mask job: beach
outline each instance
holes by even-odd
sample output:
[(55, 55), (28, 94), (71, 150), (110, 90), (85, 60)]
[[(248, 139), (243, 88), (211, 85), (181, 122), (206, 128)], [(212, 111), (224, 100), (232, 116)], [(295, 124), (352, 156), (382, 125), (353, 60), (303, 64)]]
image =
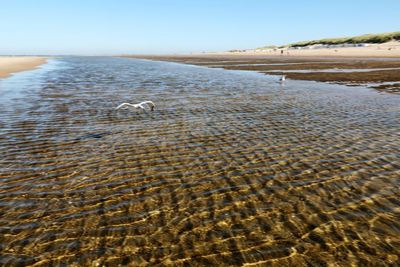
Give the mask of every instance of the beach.
[(47, 59), (45, 58), (47, 57), (29, 56), (0, 56), (0, 78), (8, 77), (9, 76), (13, 73), (33, 69), (45, 63)]
[(361, 2), (353, 1), (83, 1), (20, 1), (1, 1), (3, 28), (0, 57), (0, 267), (88, 266), (93, 267), (123, 266), (316, 267), (361, 266), (400, 267), (400, 38), (399, 19), (400, 1), (388, 0)]
[(400, 57), (400, 42), (396, 41), (392, 41), (387, 43), (375, 44), (365, 44), (350, 46), (343, 45), (344, 47), (337, 46), (333, 46), (333, 45), (329, 48), (318, 48), (323, 45), (316, 45), (308, 47), (288, 48), (265, 49), (261, 48), (257, 49), (252, 49), (241, 51), (233, 52), (215, 53), (218, 54), (255, 55), (259, 55), (280, 56), (281, 54), (286, 56), (307, 57), (368, 57), (366, 58), (375, 57), (383, 57), (387, 58)]
[(213, 68), (221, 68), (231, 70), (236, 70), (255, 71), (261, 73), (280, 76), (285, 75), (288, 79), (299, 80), (306, 80), (341, 84), (371, 88), (390, 93), (400, 93), (400, 49), (399, 42), (389, 42), (389, 43), (377, 45), (371, 45), (367, 47), (355, 47), (331, 49), (332, 48), (317, 49), (282, 50), (282, 55), (280, 51), (260, 52), (253, 51), (239, 52), (211, 53), (184, 55), (176, 55), (140, 56), (134, 55), (125, 57), (141, 58), (153, 60), (168, 61), (203, 66)]

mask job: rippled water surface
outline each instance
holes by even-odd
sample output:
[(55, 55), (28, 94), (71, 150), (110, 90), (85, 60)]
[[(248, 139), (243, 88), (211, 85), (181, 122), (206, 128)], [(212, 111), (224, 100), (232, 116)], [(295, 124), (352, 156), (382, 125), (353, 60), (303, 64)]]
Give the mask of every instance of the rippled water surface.
[[(213, 265), (238, 266), (347, 266), (351, 265), (394, 266), (400, 262), (400, 96), (380, 93), (367, 89), (289, 80), (282, 86), (274, 76), (141, 60), (113, 58), (71, 58), (53, 59), (41, 69), (19, 74), (0, 82), (0, 265), (65, 266), (91, 265), (95, 266), (142, 265), (208, 266)], [(138, 102), (152, 99), (157, 105), (155, 112), (113, 109), (122, 102)]]

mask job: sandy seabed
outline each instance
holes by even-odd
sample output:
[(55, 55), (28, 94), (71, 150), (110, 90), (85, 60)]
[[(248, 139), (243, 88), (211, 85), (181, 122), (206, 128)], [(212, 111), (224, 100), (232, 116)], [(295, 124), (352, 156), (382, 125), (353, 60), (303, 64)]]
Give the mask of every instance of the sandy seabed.
[[(276, 77), (236, 71), (230, 71), (153, 61), (106, 57), (62, 57), (55, 59), (62, 68), (52, 68), (52, 62), (44, 67), (45, 72), (32, 71), (30, 75), (18, 75), (2, 81), (2, 89), (12, 101), (0, 96), (0, 266), (276, 266), (398, 266), (400, 255), (400, 188), (399, 183), (400, 165), (398, 132), (400, 123), (399, 96), (340, 86), (288, 80), (283, 87)], [(139, 101), (147, 99), (154, 101), (158, 105), (153, 112), (123, 109), (116, 111), (115, 107), (123, 101)], [(13, 88), (19, 89), (18, 97), (13, 96)]]

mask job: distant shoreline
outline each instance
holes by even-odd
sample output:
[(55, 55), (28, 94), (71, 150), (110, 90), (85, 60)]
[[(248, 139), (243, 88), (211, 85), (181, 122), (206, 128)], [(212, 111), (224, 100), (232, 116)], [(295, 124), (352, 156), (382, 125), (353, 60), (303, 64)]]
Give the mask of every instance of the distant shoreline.
[(13, 74), (14, 73), (29, 70), (34, 69), (47, 62), (48, 57), (28, 56), (0, 56), (0, 78), (4, 78), (9, 76)]
[(244, 55), (248, 56), (253, 55), (275, 56), (290, 57), (294, 56), (295, 57), (366, 57), (373, 58), (377, 57), (384, 58), (400, 58), (400, 41), (391, 41), (386, 43), (376, 44), (361, 44), (352, 46), (340, 45), (314, 45), (303, 47), (268, 48), (253, 49), (247, 50), (241, 50), (218, 53), (208, 53), (206, 54), (231, 55)]

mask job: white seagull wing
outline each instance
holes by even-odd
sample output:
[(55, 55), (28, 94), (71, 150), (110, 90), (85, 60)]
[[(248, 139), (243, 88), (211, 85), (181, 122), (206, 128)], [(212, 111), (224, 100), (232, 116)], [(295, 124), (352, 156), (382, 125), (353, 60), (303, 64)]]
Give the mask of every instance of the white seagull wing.
[(130, 106), (136, 108), (137, 108), (137, 105), (128, 103), (123, 103), (119, 105), (116, 109), (117, 110), (121, 108), (126, 106)]

